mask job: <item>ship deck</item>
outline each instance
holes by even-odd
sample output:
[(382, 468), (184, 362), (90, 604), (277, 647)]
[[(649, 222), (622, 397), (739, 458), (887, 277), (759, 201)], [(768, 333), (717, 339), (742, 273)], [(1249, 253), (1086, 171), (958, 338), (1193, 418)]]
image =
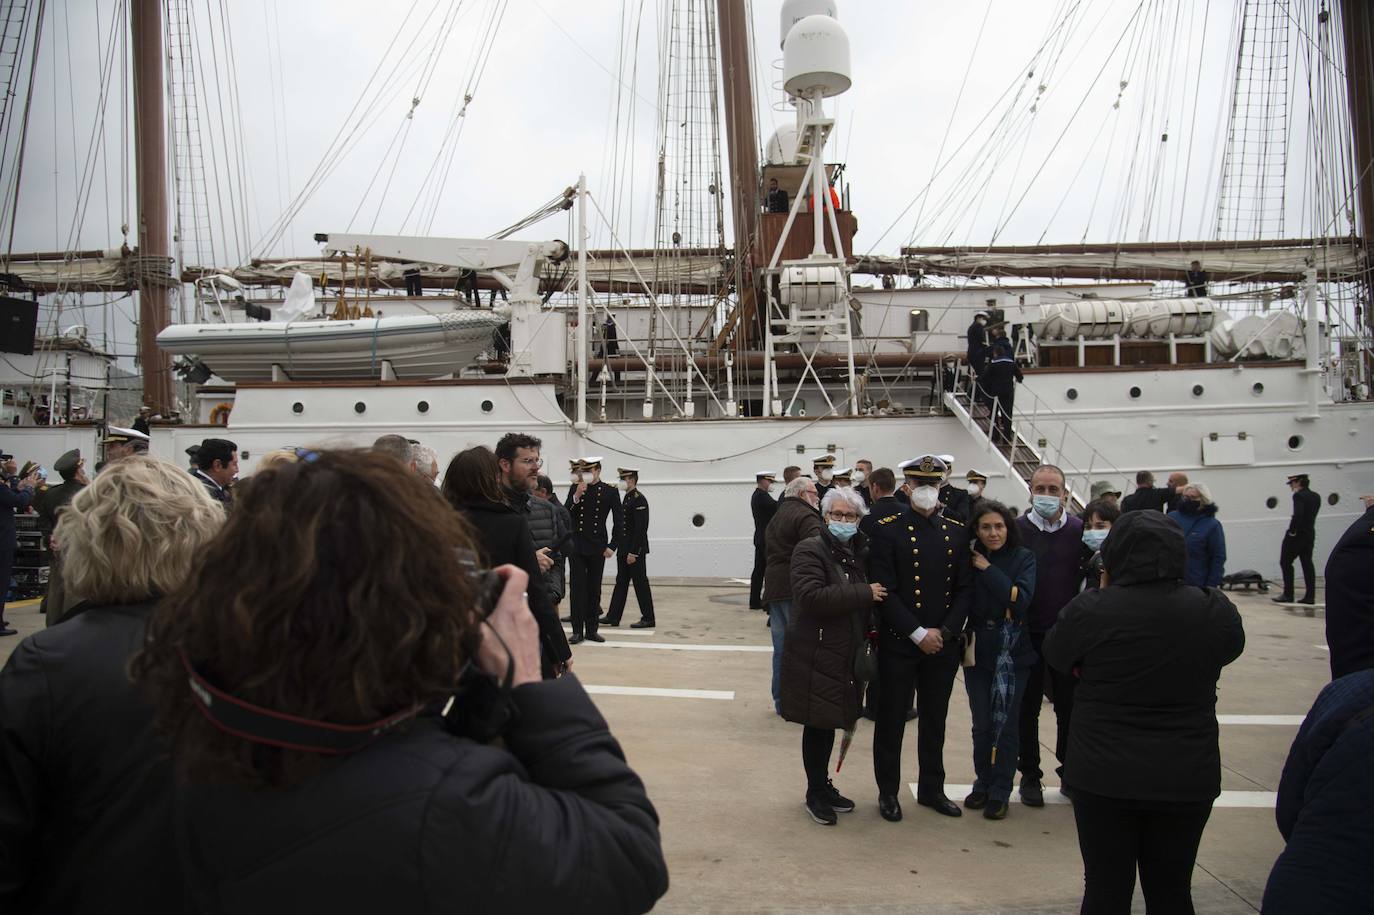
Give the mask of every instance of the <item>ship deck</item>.
[[(1043, 810), (1014, 804), (1007, 820), (993, 823), (975, 815), (949, 820), (917, 805), (910, 791), (903, 795), (904, 821), (893, 825), (878, 817), (871, 765), (872, 724), (862, 721), (836, 786), (859, 805), (830, 829), (813, 824), (804, 811), (799, 727), (774, 716), (769, 695), (771, 645), (762, 613), (747, 610), (747, 585), (722, 579), (660, 579), (654, 582), (657, 630), (603, 629), (608, 642), (575, 647), (575, 672), (587, 684), (658, 808), (672, 885), (656, 912), (1077, 912), (1083, 874), (1071, 809), (1053, 796)], [(1273, 816), (1273, 794), (1298, 723), (1329, 676), (1322, 610), (1313, 619), (1278, 608), (1264, 595), (1233, 595), (1244, 616), (1248, 648), (1224, 673), (1218, 690), (1224, 794), (1215, 807), (1202, 842), (1192, 885), (1199, 913), (1258, 912), (1267, 874), (1283, 844)], [(950, 797), (960, 801), (971, 779), (968, 702), (957, 683), (951, 702), (945, 757)], [(12, 605), (6, 617), (25, 635), (41, 627), (36, 602)], [(911, 724), (902, 754), (906, 781), (915, 780), (915, 724)], [(1047, 707), (1042, 718), (1042, 755), (1052, 762), (1053, 712)], [(18, 639), (0, 641), (0, 661), (9, 655)], [(631, 604), (624, 623), (638, 618)], [(1137, 890), (1134, 911), (1145, 911)]]

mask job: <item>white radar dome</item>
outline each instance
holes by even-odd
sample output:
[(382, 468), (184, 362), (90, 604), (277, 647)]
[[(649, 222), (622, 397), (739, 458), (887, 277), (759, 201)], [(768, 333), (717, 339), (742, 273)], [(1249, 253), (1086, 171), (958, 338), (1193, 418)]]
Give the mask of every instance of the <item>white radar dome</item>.
[(781, 10), (779, 39), (781, 48), (785, 46), (786, 38), (792, 27), (799, 21), (811, 15), (823, 15), (838, 20), (838, 11), (836, 3), (831, 0), (784, 0)]
[(850, 67), (850, 48), (847, 35), (838, 21), (826, 15), (811, 15), (797, 22), (789, 32), (784, 43), (784, 59), (783, 74), (785, 91), (791, 95), (806, 95), (818, 90), (823, 97), (837, 96), (851, 88)]
[(796, 152), (798, 144), (798, 136), (796, 127), (792, 125), (783, 125), (776, 129), (767, 143), (765, 156), (766, 164), (771, 165), (783, 165), (793, 163), (796, 159)]

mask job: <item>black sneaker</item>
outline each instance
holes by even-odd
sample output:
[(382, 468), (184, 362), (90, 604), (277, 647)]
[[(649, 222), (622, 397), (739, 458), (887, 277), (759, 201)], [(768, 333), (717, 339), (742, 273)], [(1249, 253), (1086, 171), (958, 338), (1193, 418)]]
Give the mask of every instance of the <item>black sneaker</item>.
[(0, 636), (7, 636), (18, 635), (17, 630), (10, 626), (6, 623), (0, 622)]
[(1008, 801), (988, 801), (983, 813), (984, 819), (995, 820), (1001, 820), (1006, 818), (1009, 811)]
[(1020, 795), (1025, 806), (1039, 808), (1045, 806), (1043, 791), (1043, 787), (1039, 779), (1026, 776), (1023, 776), (1020, 787)]
[(971, 810), (975, 810), (984, 809), (988, 803), (988, 794), (983, 791), (979, 791), (975, 790), (968, 794), (963, 803), (964, 807)]
[(838, 792), (831, 780), (827, 780), (826, 787), (817, 791), (836, 813), (843, 813), (852, 812), (855, 808), (855, 803)]
[(817, 824), (829, 826), (837, 824), (837, 818), (836, 811), (831, 807), (826, 796), (819, 792), (808, 792), (805, 804), (808, 814)]
[(1271, 598), (1271, 601), (1282, 604), (1294, 602), (1294, 596), (1291, 594), (1281, 594)]

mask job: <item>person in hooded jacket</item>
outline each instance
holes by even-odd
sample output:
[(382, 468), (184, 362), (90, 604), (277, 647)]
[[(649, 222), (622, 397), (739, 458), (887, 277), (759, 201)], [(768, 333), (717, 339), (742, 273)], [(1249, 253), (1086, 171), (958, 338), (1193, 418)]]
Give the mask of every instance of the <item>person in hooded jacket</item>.
[(1101, 589), (1084, 591), (1063, 609), (1041, 647), (1046, 661), (1057, 670), (1078, 675), (1064, 777), (1065, 792), (1071, 795), (1085, 872), (1084, 913), (1129, 912), (1138, 868), (1148, 911), (1192, 913), (1191, 878), (1198, 846), (1221, 782), (1216, 687), (1222, 668), (1240, 656), (1245, 639), (1240, 613), (1221, 590), (1200, 589), (1185, 582), (1188, 549), (1178, 524), (1153, 512), (1129, 512), (1116, 521), (1102, 547), (1104, 566)]
[(177, 466), (137, 454), (109, 465), (64, 508), (54, 535), (63, 552), (65, 585), (82, 598), (59, 623), (22, 640), (0, 674), (0, 911), (13, 915), (28, 913), (180, 912), (187, 910), (173, 828), (173, 778), (165, 744), (154, 731), (154, 709), (127, 679), (127, 662), (140, 645), (157, 596), (178, 588), (222, 529), (226, 515), (201, 484)]
[(866, 510), (861, 497), (851, 489), (836, 489), (827, 494), (820, 508), (826, 527), (796, 544), (791, 563), (792, 604), (781, 668), (781, 715), (786, 720), (803, 725), (802, 756), (807, 778), (806, 811), (820, 825), (835, 825), (836, 813), (854, 811), (854, 802), (840, 794), (827, 775), (836, 729), (853, 729), (859, 715), (863, 683), (856, 677), (855, 656), (872, 626), (872, 606), (887, 594), (881, 584), (865, 582), (866, 538), (858, 529)]
[(1221, 523), (1216, 517), (1219, 508), (1212, 499), (1209, 489), (1203, 483), (1189, 483), (1181, 491), (1177, 509), (1166, 516), (1182, 526), (1187, 546), (1187, 566), (1185, 580), (1192, 586), (1216, 588), (1221, 585), (1226, 559), (1226, 549), (1224, 531)]
[[(974, 636), (974, 666), (964, 668), (964, 682), (969, 699), (972, 720), (973, 759), (976, 779), (963, 805), (970, 810), (982, 810), (986, 819), (999, 820), (1007, 816), (1019, 752), (1018, 713), (1036, 656), (1032, 647), (1028, 630), (1029, 610), (1035, 588), (1037, 557), (1020, 543), (1016, 517), (1003, 503), (980, 498), (977, 513), (971, 520), (974, 531), (970, 554), (974, 569), (974, 595), (967, 628)], [(994, 726), (993, 709), (998, 657), (1005, 650), (1014, 664), (1014, 679), (1007, 700), (1007, 716), (999, 732)], [(1015, 624), (1010, 646), (1004, 643), (1004, 622)]]
[(494, 453), (484, 446), (477, 446), (458, 453), (448, 465), (441, 490), (444, 497), (476, 531), (476, 541), (489, 568), (511, 563), (529, 576), (528, 602), (540, 629), (541, 667), (546, 679), (572, 667), (571, 649), (544, 584), (528, 522), (524, 514), (505, 501), (500, 484), (500, 468)]

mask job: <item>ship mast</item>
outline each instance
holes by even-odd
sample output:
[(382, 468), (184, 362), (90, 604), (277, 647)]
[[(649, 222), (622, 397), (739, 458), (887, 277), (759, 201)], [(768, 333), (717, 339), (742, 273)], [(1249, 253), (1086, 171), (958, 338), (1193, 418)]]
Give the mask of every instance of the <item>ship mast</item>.
[(1366, 326), (1374, 334), (1374, 276), (1369, 271), (1374, 268), (1374, 255), (1369, 240), (1374, 228), (1374, 8), (1365, 0), (1344, 0), (1341, 11), (1343, 27), (1347, 87), (1355, 163), (1354, 167), (1358, 234), (1362, 240), (1366, 258), (1366, 269), (1361, 286)]
[[(131, 40), (133, 57), (136, 178), (138, 193), (138, 248), (143, 264), (169, 256), (169, 220), (166, 186), (166, 153), (164, 111), (162, 0), (133, 0), (130, 11)], [(143, 270), (139, 290), (139, 339), (138, 353), (142, 370), (144, 404), (165, 416), (173, 408), (170, 361), (155, 343), (158, 333), (169, 324), (169, 286), (151, 279)]]
[(735, 242), (735, 260), (734, 269), (742, 340), (756, 342), (759, 336), (755, 322), (758, 314), (756, 280), (759, 263), (759, 212), (758, 155), (746, 5), (744, 0), (717, 0), (719, 40), (721, 57)]

